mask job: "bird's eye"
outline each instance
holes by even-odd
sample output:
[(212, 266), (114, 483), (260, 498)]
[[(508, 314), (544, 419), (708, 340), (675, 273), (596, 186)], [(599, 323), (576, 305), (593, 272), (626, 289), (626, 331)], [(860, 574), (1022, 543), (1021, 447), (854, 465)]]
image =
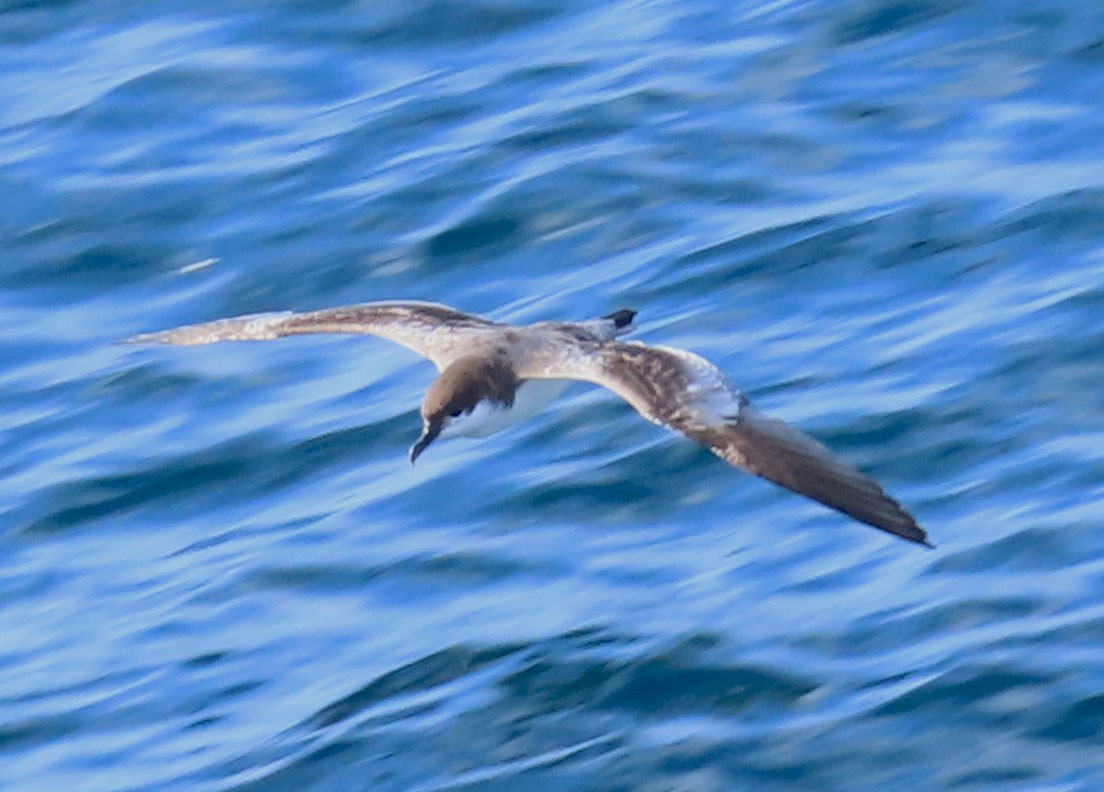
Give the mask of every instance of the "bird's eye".
[(461, 415), (463, 411), (461, 409), (457, 409), (449, 414), (451, 418), (456, 418), (460, 416)]

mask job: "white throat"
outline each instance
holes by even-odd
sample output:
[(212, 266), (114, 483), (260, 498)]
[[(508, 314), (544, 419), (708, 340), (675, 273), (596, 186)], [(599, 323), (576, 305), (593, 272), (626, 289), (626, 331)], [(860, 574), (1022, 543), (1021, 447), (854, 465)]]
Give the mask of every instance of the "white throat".
[(538, 414), (570, 384), (570, 380), (545, 380), (525, 380), (517, 390), (513, 406), (508, 408), (498, 407), (487, 401), (481, 401), (470, 414), (463, 414), (448, 421), (439, 435), (441, 439), (460, 436), (469, 437), (484, 437), (515, 426)]

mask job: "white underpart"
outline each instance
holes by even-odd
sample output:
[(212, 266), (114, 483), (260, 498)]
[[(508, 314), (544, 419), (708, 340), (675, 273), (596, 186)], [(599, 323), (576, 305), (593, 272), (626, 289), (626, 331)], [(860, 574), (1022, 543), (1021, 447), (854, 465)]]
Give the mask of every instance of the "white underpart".
[(527, 380), (517, 389), (513, 406), (509, 408), (500, 408), (486, 401), (480, 402), (472, 412), (447, 421), (440, 435), (441, 439), (460, 436), (469, 437), (484, 437), (515, 426), (538, 414), (554, 400), (573, 381), (567, 380)]

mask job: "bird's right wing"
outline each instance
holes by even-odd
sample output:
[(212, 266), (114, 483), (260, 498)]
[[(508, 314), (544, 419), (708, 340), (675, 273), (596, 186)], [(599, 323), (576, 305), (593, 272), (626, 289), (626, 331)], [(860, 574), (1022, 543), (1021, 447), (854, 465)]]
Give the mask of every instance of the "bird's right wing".
[(534, 348), (527, 365), (518, 370), (521, 379), (559, 378), (585, 380), (614, 391), (651, 422), (674, 429), (708, 447), (714, 454), (733, 465), (821, 503), (859, 521), (905, 539), (930, 546), (926, 534), (913, 517), (872, 478), (851, 467), (822, 444), (780, 420), (762, 414), (725, 381), (723, 374), (706, 359), (682, 350), (613, 341), (597, 344), (578, 344), (565, 337)]
[(435, 303), (407, 302), (377, 302), (306, 312), (280, 312), (253, 314), (180, 327), (133, 337), (123, 342), (130, 344), (156, 343), (178, 345), (199, 345), (222, 341), (271, 340), (287, 336), (323, 333), (367, 334), (383, 338), (400, 344), (427, 358), (441, 369), (457, 356), (456, 350), (473, 335), (496, 325), (491, 321)]

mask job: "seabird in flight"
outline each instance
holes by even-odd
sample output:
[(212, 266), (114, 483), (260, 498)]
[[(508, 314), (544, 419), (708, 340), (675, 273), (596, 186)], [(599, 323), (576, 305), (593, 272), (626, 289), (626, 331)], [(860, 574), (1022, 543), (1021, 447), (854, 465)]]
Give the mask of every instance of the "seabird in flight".
[(602, 318), (578, 323), (544, 322), (521, 326), (505, 325), (434, 303), (386, 301), (306, 312), (263, 313), (226, 319), (137, 336), (126, 342), (192, 345), (231, 340), (271, 340), (286, 336), (322, 333), (368, 334), (397, 342), (428, 358), (441, 373), (426, 392), (421, 408), (423, 431), (410, 450), (411, 463), (436, 439), (457, 436), (487, 436), (525, 420), (540, 411), (572, 381), (586, 381), (614, 391), (649, 421), (685, 434), (731, 464), (903, 539), (931, 547), (924, 530), (875, 480), (845, 463), (820, 443), (783, 422), (760, 413), (709, 361), (686, 350), (615, 340), (633, 329), (634, 310), (622, 309)]

